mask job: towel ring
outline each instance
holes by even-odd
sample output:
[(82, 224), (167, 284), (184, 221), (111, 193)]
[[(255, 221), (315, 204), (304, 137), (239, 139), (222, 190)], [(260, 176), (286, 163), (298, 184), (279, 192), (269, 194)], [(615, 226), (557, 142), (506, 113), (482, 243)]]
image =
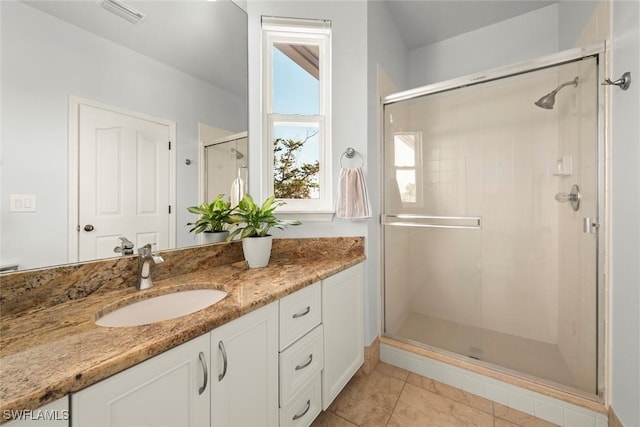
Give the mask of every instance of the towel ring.
[(342, 168), (343, 166), (342, 161), (343, 163), (343, 158), (352, 159), (354, 158), (357, 153), (360, 156), (361, 160), (360, 168), (364, 166), (364, 160), (363, 156), (354, 149), (350, 147), (348, 147), (341, 155), (339, 161), (340, 167)]

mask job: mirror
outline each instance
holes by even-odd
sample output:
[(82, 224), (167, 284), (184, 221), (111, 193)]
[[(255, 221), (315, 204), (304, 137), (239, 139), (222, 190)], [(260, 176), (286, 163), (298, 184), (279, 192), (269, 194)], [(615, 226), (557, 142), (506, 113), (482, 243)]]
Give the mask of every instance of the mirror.
[[(160, 176), (174, 190), (170, 202), (173, 242), (170, 247), (185, 247), (199, 243), (185, 224), (194, 219), (186, 208), (200, 203), (201, 126), (213, 127), (227, 136), (247, 131), (247, 17), (245, 12), (230, 0), (212, 1), (64, 1), (0, 1), (1, 105), (1, 160), (2, 190), (0, 252), (0, 267), (18, 266), (20, 270), (62, 264), (80, 259), (72, 235), (81, 235), (89, 224), (84, 224), (73, 209), (74, 201), (93, 190), (76, 186), (82, 158), (75, 155), (72, 141), (82, 128), (72, 99), (121, 112), (133, 112), (151, 120), (172, 123), (170, 177)], [(98, 181), (115, 183), (109, 189), (130, 187), (130, 182), (118, 182), (125, 164), (108, 163), (119, 154), (117, 143), (95, 154), (102, 166), (90, 166), (88, 170), (98, 176)], [(138, 155), (154, 158), (154, 145), (138, 141)], [(155, 191), (137, 197), (137, 207), (157, 203)], [(132, 173), (132, 180), (155, 172), (153, 161)], [(101, 243), (110, 253), (119, 236), (113, 235)], [(114, 206), (123, 203), (115, 191), (112, 196)], [(147, 242), (153, 242), (154, 236), (148, 235)]]

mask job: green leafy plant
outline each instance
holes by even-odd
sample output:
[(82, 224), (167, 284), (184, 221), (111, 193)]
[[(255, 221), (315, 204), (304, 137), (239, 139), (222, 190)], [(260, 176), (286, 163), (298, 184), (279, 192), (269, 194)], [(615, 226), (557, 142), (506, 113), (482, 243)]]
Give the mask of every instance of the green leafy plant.
[(235, 227), (228, 238), (229, 241), (239, 234), (241, 238), (254, 237), (263, 237), (267, 236), (271, 228), (283, 229), (290, 225), (300, 225), (301, 221), (278, 219), (274, 214), (275, 209), (285, 204), (282, 200), (277, 202), (274, 195), (266, 199), (261, 206), (257, 205), (249, 194), (245, 194), (242, 200), (240, 201), (236, 210), (231, 217), (231, 219)]
[(223, 199), (224, 194), (219, 194), (216, 199), (209, 203), (204, 203), (199, 206), (188, 207), (187, 210), (191, 213), (200, 215), (199, 219), (195, 222), (186, 223), (189, 226), (193, 226), (189, 231), (194, 233), (225, 231), (228, 225), (232, 224), (232, 214), (235, 209), (231, 207), (229, 202)]

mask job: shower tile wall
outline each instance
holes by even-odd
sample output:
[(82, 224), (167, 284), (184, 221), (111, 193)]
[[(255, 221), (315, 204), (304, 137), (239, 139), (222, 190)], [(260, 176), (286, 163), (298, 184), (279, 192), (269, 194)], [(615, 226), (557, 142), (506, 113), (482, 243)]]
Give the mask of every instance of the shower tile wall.
[(435, 99), (415, 105), (411, 111), (410, 128), (422, 130), (424, 161), (428, 172), (424, 190), (424, 210), (433, 215), (482, 215), (482, 230), (429, 230), (412, 233), (409, 243), (411, 253), (417, 261), (410, 269), (412, 310), (467, 325), (554, 344), (557, 339), (557, 272), (558, 268), (557, 205), (553, 197), (557, 191), (557, 181), (550, 172), (558, 153), (557, 117), (534, 107), (532, 102), (554, 87), (557, 79), (554, 74), (528, 75), (437, 95)]
[(387, 287), (388, 291), (385, 296), (385, 323), (387, 332), (396, 333), (407, 319), (412, 310), (410, 302), (411, 294), (409, 289), (410, 257), (408, 241), (411, 230), (403, 228), (395, 228), (392, 233), (387, 233), (385, 237), (385, 245), (394, 250), (388, 250), (386, 254), (385, 274), (387, 278)]
[[(566, 206), (558, 212), (560, 235), (559, 267), (558, 276), (562, 286), (558, 288), (559, 307), (558, 346), (572, 373), (579, 389), (595, 391), (596, 383), (596, 314), (597, 295), (595, 282), (597, 261), (595, 249), (595, 235), (583, 233), (583, 217), (597, 217), (597, 129), (595, 103), (597, 83), (596, 68), (593, 63), (594, 59), (589, 59), (568, 67), (564, 67), (559, 74), (559, 81), (572, 80), (577, 74), (580, 79), (578, 88), (570, 93), (563, 94), (565, 101), (557, 105), (558, 113), (562, 118), (559, 129), (560, 137), (560, 156), (571, 156), (576, 166), (570, 175), (558, 177), (560, 191), (568, 191), (572, 184), (579, 184), (582, 195), (580, 210), (576, 212)], [(573, 266), (573, 268), (563, 268), (563, 266)]]

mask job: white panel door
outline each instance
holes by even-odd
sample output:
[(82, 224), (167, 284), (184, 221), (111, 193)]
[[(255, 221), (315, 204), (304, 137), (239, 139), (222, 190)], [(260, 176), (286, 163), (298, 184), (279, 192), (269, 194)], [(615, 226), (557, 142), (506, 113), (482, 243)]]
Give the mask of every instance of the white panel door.
[(165, 123), (161, 123), (130, 113), (90, 105), (80, 104), (78, 137), (79, 179), (78, 187), (79, 261), (117, 256), (113, 249), (120, 244), (119, 237), (124, 236), (136, 244), (135, 249), (147, 243), (155, 243), (154, 249), (168, 249), (172, 243), (170, 217), (171, 180), (170, 149), (171, 126)]

